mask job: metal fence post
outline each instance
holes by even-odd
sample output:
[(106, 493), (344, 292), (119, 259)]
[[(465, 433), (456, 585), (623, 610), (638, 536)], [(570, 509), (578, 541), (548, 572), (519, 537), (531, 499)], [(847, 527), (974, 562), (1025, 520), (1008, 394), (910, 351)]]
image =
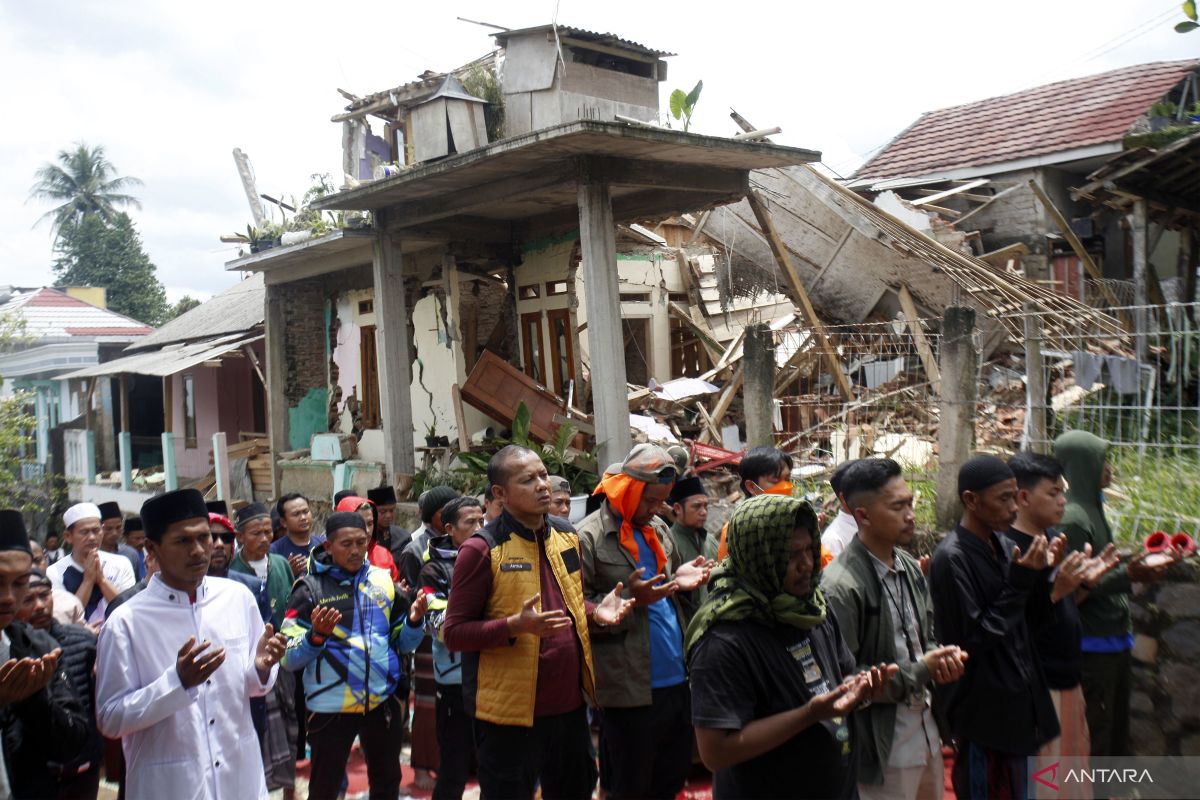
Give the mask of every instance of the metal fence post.
[(975, 310), (969, 307), (953, 306), (946, 309), (942, 325), (942, 345), (940, 355), (941, 387), (938, 435), (939, 449), (939, 470), (936, 485), (936, 518), (940, 529), (948, 530), (958, 523), (961, 513), (961, 505), (957, 492), (957, 475), (960, 467), (970, 456), (974, 449), (976, 407), (978, 392), (979, 355), (975, 346)]
[(1035, 302), (1029, 301), (1024, 304), (1024, 326), (1026, 365), (1026, 404), (1025, 445), (1027, 449), (1040, 453), (1047, 453), (1049, 449), (1047, 429), (1046, 394), (1046, 379), (1042, 351), (1043, 329), (1040, 309)]

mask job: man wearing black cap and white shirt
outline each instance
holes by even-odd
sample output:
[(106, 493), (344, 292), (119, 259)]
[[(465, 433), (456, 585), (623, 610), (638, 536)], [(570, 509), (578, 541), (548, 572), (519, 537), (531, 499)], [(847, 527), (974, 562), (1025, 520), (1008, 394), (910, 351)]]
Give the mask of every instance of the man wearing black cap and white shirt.
[(930, 582), (936, 633), (943, 645), (956, 645), (971, 654), (961, 680), (945, 687), (945, 713), (958, 748), (951, 779), (959, 799), (993, 796), (1025, 797), (1028, 757), (1036, 755), (1041, 745), (1059, 735), (1059, 724), (1026, 621), (1026, 602), (1043, 569), (1055, 565), (1064, 550), (1065, 536), (1048, 545), (1044, 536), (1034, 541), (1025, 554), (1003, 534), (1016, 519), (1018, 485), (1013, 473), (1004, 460), (981, 454), (963, 463), (958, 476), (958, 491), (964, 509), (960, 523), (938, 546), (931, 561)]
[(124, 515), (117, 502), (107, 502), (98, 504), (101, 514), (101, 532), (100, 551), (121, 555), (128, 559), (134, 571), (135, 579), (142, 578), (140, 567), (141, 559), (136, 551), (121, 541), (125, 526)]
[(412, 538), (408, 531), (394, 524), (397, 502), (396, 492), (392, 486), (387, 485), (367, 490), (366, 499), (374, 503), (377, 516), (377, 538), (391, 552), (393, 559), (398, 565), (401, 554)]
[(106, 604), (123, 591), (133, 586), (136, 580), (132, 565), (128, 558), (101, 550), (100, 546), (102, 531), (101, 510), (93, 503), (79, 503), (70, 507), (63, 516), (66, 541), (73, 547), (69, 557), (61, 559), (47, 569), (47, 574), (55, 587), (75, 594), (84, 606), (86, 622), (94, 625), (104, 623)]
[(16, 510), (2, 510), (0, 514), (0, 745), (0, 797), (27, 798), (54, 797), (57, 792), (57, 775), (47, 768), (48, 762), (67, 763), (78, 755), (86, 742), (87, 726), (84, 711), (70, 686), (65, 670), (59, 664), (61, 649), (48, 650), (42, 643), (49, 638), (35, 637), (29, 626), (14, 620), (28, 590), (32, 554), (22, 515)]
[(145, 502), (141, 513), (150, 551), (157, 557), (160, 571), (143, 590), (115, 611), (100, 635), (97, 660), (97, 718), (102, 734), (122, 740), (128, 768), (127, 796), (130, 800), (184, 797), (266, 799), (267, 793), (259, 749), (244, 746), (255, 736), (248, 700), (270, 693), (287, 640), (262, 623), (253, 595), (242, 585), (207, 575), (212, 545), (207, 509), (199, 491), (188, 489), (161, 494)]

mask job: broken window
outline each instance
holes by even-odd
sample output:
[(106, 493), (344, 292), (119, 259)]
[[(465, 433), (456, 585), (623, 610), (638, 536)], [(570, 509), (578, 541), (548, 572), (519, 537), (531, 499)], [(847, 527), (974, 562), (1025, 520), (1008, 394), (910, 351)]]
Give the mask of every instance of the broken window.
[(566, 398), (568, 383), (574, 381), (574, 363), (573, 340), (571, 333), (570, 311), (566, 309), (557, 309), (546, 312), (550, 332), (551, 360), (553, 373), (554, 387), (562, 397)]
[(541, 312), (532, 312), (521, 315), (521, 327), (524, 362), (524, 370), (527, 375), (542, 385), (546, 385), (545, 369), (543, 355)]

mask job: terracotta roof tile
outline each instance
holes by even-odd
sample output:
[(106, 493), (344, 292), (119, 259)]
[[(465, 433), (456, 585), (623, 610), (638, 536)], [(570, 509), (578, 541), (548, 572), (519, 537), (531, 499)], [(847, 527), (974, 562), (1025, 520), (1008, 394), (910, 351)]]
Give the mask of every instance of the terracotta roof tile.
[(855, 179), (877, 179), (920, 176), (956, 168), (993, 164), (1031, 156), (1120, 141), (1138, 119), (1189, 72), (1200, 67), (1198, 60), (1142, 64), (1086, 77), (1062, 81), (1012, 94), (926, 113), (856, 172)]

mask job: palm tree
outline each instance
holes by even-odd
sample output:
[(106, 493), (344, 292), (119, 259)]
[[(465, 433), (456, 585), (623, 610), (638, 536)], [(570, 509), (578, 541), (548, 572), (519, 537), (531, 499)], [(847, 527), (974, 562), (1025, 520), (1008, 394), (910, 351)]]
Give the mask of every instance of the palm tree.
[(57, 156), (57, 163), (46, 163), (35, 172), (37, 180), (30, 192), (30, 199), (59, 203), (37, 221), (51, 219), (52, 233), (57, 241), (63, 225), (77, 223), (87, 216), (95, 215), (107, 224), (111, 224), (118, 214), (118, 207), (131, 206), (140, 209), (141, 205), (134, 196), (124, 192), (143, 183), (137, 178), (116, 176), (115, 168), (106, 158), (103, 146), (89, 147), (86, 143), (78, 142), (73, 150), (61, 150)]

